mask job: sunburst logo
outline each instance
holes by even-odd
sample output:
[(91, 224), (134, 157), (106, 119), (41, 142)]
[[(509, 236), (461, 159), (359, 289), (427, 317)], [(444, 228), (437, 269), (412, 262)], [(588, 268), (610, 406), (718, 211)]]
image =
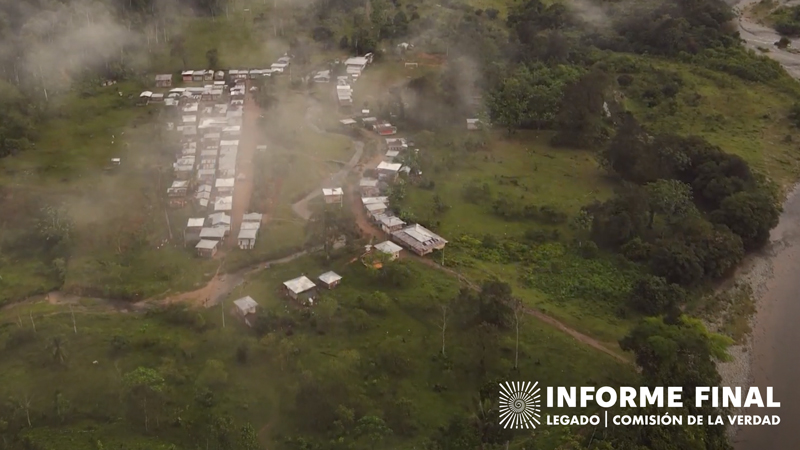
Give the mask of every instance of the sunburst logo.
[(533, 383), (527, 382), (507, 382), (500, 384), (500, 401), (499, 405), (500, 425), (507, 429), (535, 429), (540, 424), (539, 420), (541, 411), (540, 408), (540, 388), (538, 388), (538, 382)]

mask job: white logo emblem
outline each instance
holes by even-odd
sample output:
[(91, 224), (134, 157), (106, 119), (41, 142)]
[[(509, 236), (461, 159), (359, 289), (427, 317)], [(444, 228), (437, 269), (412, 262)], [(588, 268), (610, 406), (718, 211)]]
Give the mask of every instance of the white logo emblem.
[(529, 382), (508, 382), (500, 384), (500, 401), (499, 405), (500, 425), (507, 429), (525, 429), (534, 428), (539, 424), (540, 412), (540, 389), (537, 388), (538, 382), (532, 384)]

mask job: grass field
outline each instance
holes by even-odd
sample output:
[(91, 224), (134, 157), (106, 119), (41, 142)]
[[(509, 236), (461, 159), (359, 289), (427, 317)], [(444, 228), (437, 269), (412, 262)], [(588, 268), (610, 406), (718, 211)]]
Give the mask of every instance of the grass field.
[[(120, 376), (139, 366), (156, 368), (168, 379), (170, 398), (187, 398), (204, 385), (206, 360), (222, 361), (226, 376), (215, 385), (216, 411), (227, 412), (240, 421), (250, 421), (257, 430), (270, 423), (281, 432), (271, 435), (279, 449), (280, 437), (309, 432), (308, 418), (295, 405), (295, 396), (307, 374), (313, 374), (323, 390), (346, 383), (348, 396), (334, 395), (333, 400), (354, 408), (357, 414), (376, 413), (392, 424), (391, 404), (399, 398), (411, 399), (415, 409), (416, 440), (445, 423), (454, 412), (474, 409), (473, 396), (479, 386), (474, 357), (476, 341), (469, 331), (452, 324), (447, 333), (447, 361), (436, 357), (441, 348), (438, 303), (457, 294), (455, 280), (422, 265), (411, 263), (412, 282), (397, 289), (367, 274), (365, 267), (338, 261), (323, 265), (312, 257), (266, 270), (249, 280), (225, 302), (226, 325), (223, 329), (220, 308), (202, 311), (202, 322), (211, 329), (200, 332), (191, 324), (181, 324), (163, 315), (146, 316), (104, 312), (101, 305), (87, 302), (76, 308), (77, 335), (66, 307), (40, 304), (0, 312), (0, 350), (0, 393), (14, 397), (30, 395), (33, 414), (46, 416), (55, 385), (70, 403), (68, 418), (55, 435), (79, 442), (102, 441), (104, 446), (115, 444), (126, 436), (112, 423), (125, 412)], [(547, 385), (624, 383), (631, 374), (615, 361), (534, 320), (523, 319), (520, 336), (520, 371)], [(280, 283), (303, 273), (313, 278), (331, 268), (345, 277), (338, 289), (322, 293), (313, 319), (305, 319), (279, 292)], [(248, 294), (259, 302), (262, 314), (292, 315), (296, 323), (292, 337), (268, 336), (260, 344), (250, 330), (228, 313), (231, 299)], [(514, 339), (510, 330), (499, 337), (491, 371), (497, 375), (508, 376), (512, 371)], [(180, 430), (168, 425), (177, 412), (165, 407), (158, 431), (163, 440), (179, 440)], [(43, 347), (56, 336), (61, 336), (68, 363), (62, 368)], [(108, 417), (111, 423), (82, 432), (82, 418), (89, 414)], [(236, 348), (246, 342), (250, 349), (246, 364), (237, 363)], [(389, 357), (408, 365), (405, 371), (391, 372), (384, 365)], [(26, 435), (52, 440), (54, 431), (32, 428)], [(395, 448), (404, 435), (387, 440), (387, 448)], [(36, 323), (36, 334), (31, 330), (28, 313)], [(354, 377), (365, 379), (365, 383), (348, 383)], [(440, 393), (433, 390), (434, 384), (446, 388)], [(196, 405), (180, 413), (188, 417)], [(16, 323), (19, 315), (25, 318), (20, 328)], [(143, 424), (130, 422), (132, 431)], [(46, 374), (41, 367), (53, 367)], [(35, 369), (36, 377), (27, 376)]]
[[(769, 176), (785, 188), (793, 184), (800, 174), (800, 153), (797, 149), (800, 133), (789, 122), (787, 116), (795, 97), (777, 88), (761, 84), (747, 83), (733, 76), (676, 63), (651, 60), (649, 73), (635, 74), (633, 84), (623, 90), (627, 95), (626, 105), (648, 126), (657, 131), (668, 131), (700, 135), (729, 152), (740, 155), (757, 170)], [(673, 100), (665, 100), (649, 108), (641, 98), (642, 91), (655, 85), (658, 79), (662, 80), (671, 78), (680, 80), (678, 93)]]

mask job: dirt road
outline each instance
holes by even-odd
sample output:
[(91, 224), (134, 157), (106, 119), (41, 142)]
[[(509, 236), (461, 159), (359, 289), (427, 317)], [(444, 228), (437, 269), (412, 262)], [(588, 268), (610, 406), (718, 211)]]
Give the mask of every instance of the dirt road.
[[(605, 344), (566, 325), (554, 318), (537, 309), (524, 306), (523, 311), (528, 315), (532, 316), (550, 325), (571, 336), (577, 340), (625, 364), (632, 363), (620, 353), (608, 348)], [(362, 235), (373, 237), (378, 243), (389, 236), (367, 219), (365, 210), (361, 204), (359, 196), (351, 196), (351, 203), (356, 219), (356, 223), (361, 231)], [(402, 258), (414, 260), (446, 273), (458, 279), (472, 290), (479, 291), (480, 286), (455, 270), (441, 265), (431, 259), (420, 257), (405, 250)]]
[(358, 163), (363, 153), (364, 147), (364, 143), (360, 141), (352, 141), (355, 151), (353, 155), (343, 168), (321, 183), (319, 187), (310, 193), (305, 197), (292, 205), (293, 212), (305, 220), (309, 220), (312, 214), (308, 203), (321, 195), (323, 188), (340, 187), (342, 186), (347, 176)]
[[(260, 109), (252, 95), (248, 92), (245, 98), (242, 128), (237, 156), (237, 164), (236, 168), (237, 176), (233, 198), (233, 203), (231, 213), (231, 227), (230, 234), (226, 241), (227, 248), (232, 249), (238, 245), (238, 236), (243, 216), (249, 209), (254, 186), (254, 173), (252, 161), (260, 138), (258, 127), (258, 121), (260, 114)], [(244, 175), (244, 179), (240, 180), (238, 175)]]

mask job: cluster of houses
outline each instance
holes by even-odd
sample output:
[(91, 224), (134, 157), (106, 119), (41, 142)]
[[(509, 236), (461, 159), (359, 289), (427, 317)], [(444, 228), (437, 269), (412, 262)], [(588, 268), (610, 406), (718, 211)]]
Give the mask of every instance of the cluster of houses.
[(390, 240), (374, 246), (375, 250), (388, 254), (391, 259), (397, 259), (403, 247), (420, 256), (426, 255), (436, 250), (442, 250), (448, 244), (446, 240), (419, 224), (408, 224), (391, 212), (388, 197), (383, 195), (388, 186), (395, 181), (400, 172), (410, 173), (410, 168), (397, 161), (401, 156), (409, 150), (409, 144), (405, 138), (385, 138), (385, 148), (386, 152), (382, 160), (375, 169), (378, 178), (361, 178), (359, 182), (359, 188), (362, 199), (362, 203), (370, 220), (389, 236)]
[[(173, 164), (174, 181), (167, 191), (168, 203), (174, 207), (183, 207), (190, 203), (194, 204), (196, 210), (211, 213), (206, 217), (194, 217), (189, 219), (184, 233), (184, 243), (194, 245), (199, 255), (213, 258), (230, 232), (236, 182), (245, 176), (237, 171), (237, 160), (242, 127), (247, 81), (259, 76), (270, 76), (274, 70), (233, 70), (226, 71), (183, 71), (182, 81), (208, 83), (200, 86), (172, 87), (172, 75), (156, 75), (156, 87), (169, 88), (163, 101), (166, 108), (167, 129), (178, 134), (180, 138), (180, 146)], [(253, 249), (261, 223), (261, 214), (251, 213), (243, 216), (238, 238), (238, 246), (243, 249)], [(156, 95), (165, 95), (149, 93), (147, 97), (151, 103)]]
[[(321, 286), (327, 289), (334, 289), (342, 281), (342, 277), (333, 271), (329, 271), (322, 274), (317, 277), (319, 285), (304, 275), (298, 277), (287, 281), (282, 284), (282, 292), (289, 298), (296, 301), (305, 306), (313, 306), (318, 296), (318, 290)], [(257, 302), (250, 296), (246, 296), (233, 301), (236, 314), (241, 317), (248, 326), (252, 326), (259, 306)]]
[[(363, 56), (349, 58), (344, 61), (345, 71), (346, 75), (341, 75), (337, 77), (336, 91), (337, 100), (340, 107), (349, 107), (353, 105), (353, 89), (351, 85), (358, 80), (363, 71), (373, 61), (373, 54), (369, 53)], [(330, 71), (323, 71), (317, 73), (314, 77), (314, 82), (330, 82)]]
[[(230, 235), (231, 225), (231, 216), (223, 212), (211, 213), (207, 218), (189, 218), (184, 233), (184, 240), (186, 244), (193, 244), (199, 256), (209, 258), (213, 257), (222, 245), (224, 239)], [(261, 213), (249, 213), (243, 215), (239, 233), (237, 237), (239, 248), (247, 250), (254, 248), (263, 217)]]
[(381, 136), (392, 136), (397, 134), (397, 127), (386, 121), (380, 120), (376, 117), (372, 116), (370, 109), (362, 109), (356, 117), (357, 118), (348, 118), (340, 120), (340, 122), (344, 127), (353, 128), (359, 126), (359, 124), (365, 128), (374, 132)]

